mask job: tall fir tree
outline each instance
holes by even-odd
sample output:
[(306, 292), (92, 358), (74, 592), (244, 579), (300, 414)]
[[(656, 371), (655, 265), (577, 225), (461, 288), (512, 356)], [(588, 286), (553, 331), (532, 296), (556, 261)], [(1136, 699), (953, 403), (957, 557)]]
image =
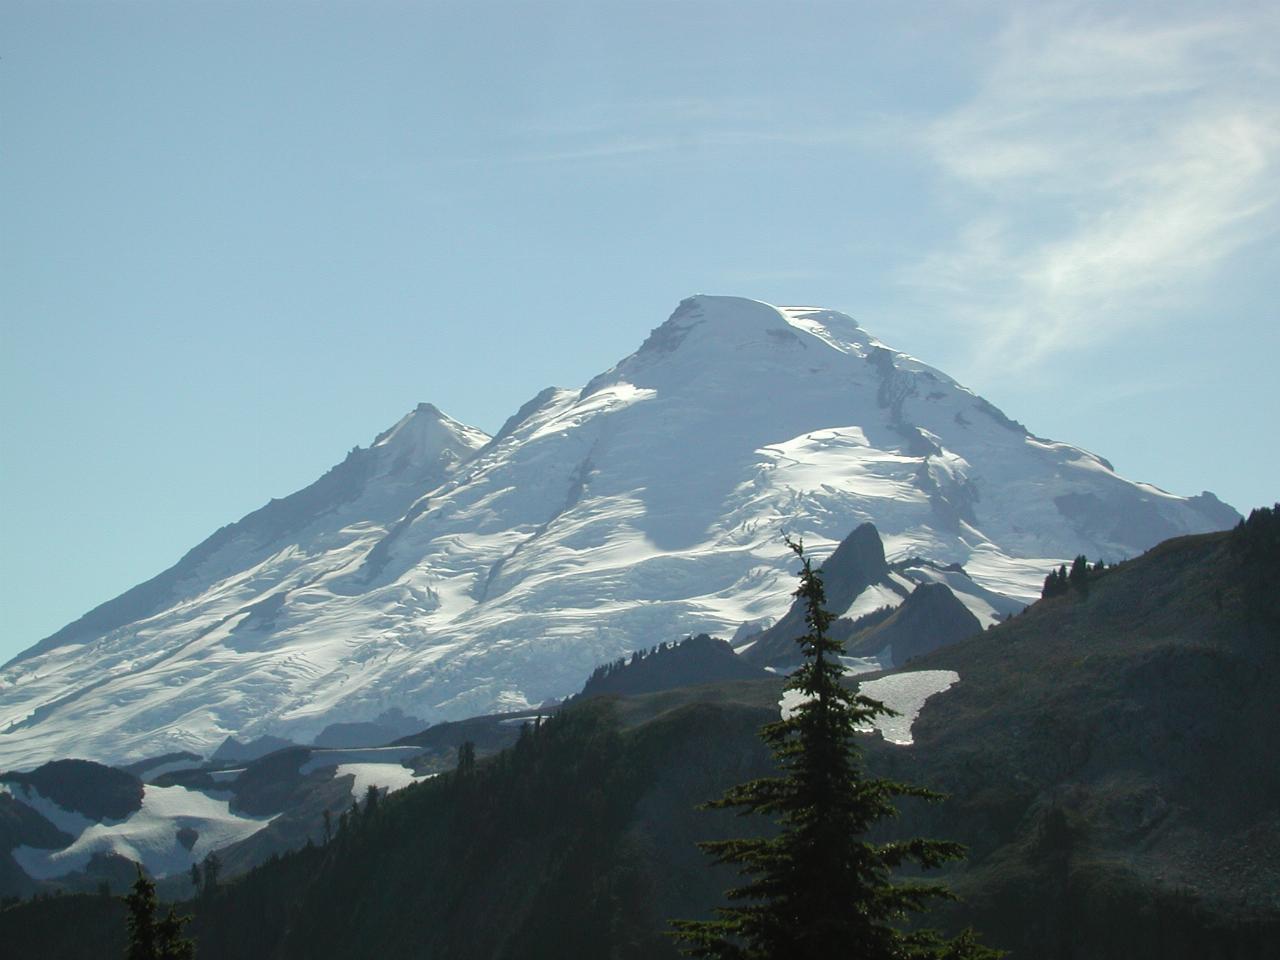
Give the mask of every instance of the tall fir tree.
[(157, 953), (157, 960), (194, 960), (195, 948), (193, 941), (182, 937), (182, 931), (191, 918), (187, 916), (179, 916), (171, 905), (165, 917), (156, 926), (158, 948)]
[(476, 755), (474, 742), (468, 740), (463, 742), (458, 749), (458, 756), (456, 772), (456, 778), (470, 777), (475, 771), (476, 763)]
[(202, 894), (205, 898), (211, 898), (216, 894), (220, 877), (221, 862), (215, 851), (209, 851), (202, 863), (202, 877), (203, 881)]
[(1078, 555), (1073, 562), (1068, 578), (1069, 584), (1082, 594), (1087, 594), (1089, 585), (1089, 578), (1090, 572), (1087, 558), (1083, 555)]
[(1042, 598), (1048, 598), (1062, 595), (1066, 593), (1069, 587), (1066, 567), (1063, 565), (1052, 571), (1046, 576), (1042, 592)]
[(786, 541), (802, 563), (797, 594), (805, 603), (807, 632), (797, 640), (805, 661), (788, 679), (785, 689), (803, 694), (803, 701), (790, 715), (763, 728), (760, 734), (772, 750), (780, 775), (736, 785), (707, 807), (770, 816), (781, 828), (773, 837), (722, 840), (699, 844), (717, 863), (736, 865), (744, 880), (726, 894), (732, 905), (718, 908), (716, 920), (673, 920), (674, 933), (689, 956), (741, 960), (828, 960), (839, 957), (879, 960), (946, 957), (950, 960), (990, 960), (1001, 955), (979, 944), (970, 930), (950, 942), (930, 930), (904, 930), (901, 926), (933, 900), (953, 898), (945, 886), (913, 879), (895, 879), (894, 872), (908, 863), (930, 868), (964, 856), (960, 844), (919, 838), (878, 844), (865, 838), (875, 823), (898, 812), (893, 802), (900, 797), (940, 798), (930, 790), (866, 775), (856, 737), (874, 717), (893, 713), (880, 702), (850, 692), (840, 683), (842, 644), (827, 634), (833, 616), (826, 610), (823, 582), (798, 542)]
[(128, 941), (126, 952), (126, 960), (156, 960), (157, 956), (156, 946), (155, 913), (157, 906), (154, 883), (148, 879), (138, 866), (136, 880), (130, 892), (125, 898), (128, 911), (127, 919)]
[(127, 908), (128, 943), (126, 949), (126, 960), (194, 960), (194, 943), (182, 937), (182, 931), (190, 917), (178, 916), (171, 906), (165, 917), (157, 922), (155, 918), (157, 909), (155, 885), (138, 866), (137, 877), (129, 895), (125, 897)]

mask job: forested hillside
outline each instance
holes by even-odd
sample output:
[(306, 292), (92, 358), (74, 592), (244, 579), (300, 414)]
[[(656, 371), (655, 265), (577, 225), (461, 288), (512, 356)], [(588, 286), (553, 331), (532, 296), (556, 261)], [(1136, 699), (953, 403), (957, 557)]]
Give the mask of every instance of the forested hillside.
[[(1236, 532), (1176, 539), (1034, 606), (1013, 620), (916, 660), (909, 669), (954, 669), (961, 682), (930, 700), (914, 727), (915, 745), (901, 748), (867, 737), (871, 771), (946, 791), (951, 798), (939, 804), (910, 803), (888, 831), (957, 839), (969, 845), (969, 859), (945, 875), (964, 901), (932, 918), (947, 930), (971, 923), (1017, 958), (1056, 960), (1243, 960), (1271, 956), (1280, 928), (1280, 716), (1280, 613), (1274, 588), (1280, 569), (1277, 514), (1259, 510)], [(273, 861), (187, 905), (201, 960), (238, 957), (674, 957), (665, 931), (667, 918), (704, 916), (733, 878), (708, 866), (693, 842), (767, 827), (751, 820), (693, 809), (734, 783), (768, 772), (769, 762), (756, 730), (778, 713), (779, 678), (579, 701), (522, 735), (515, 748), (350, 813), (334, 840)], [(117, 900), (64, 895), (0, 911), (0, 940), (17, 955), (108, 957), (123, 950), (123, 909)]]

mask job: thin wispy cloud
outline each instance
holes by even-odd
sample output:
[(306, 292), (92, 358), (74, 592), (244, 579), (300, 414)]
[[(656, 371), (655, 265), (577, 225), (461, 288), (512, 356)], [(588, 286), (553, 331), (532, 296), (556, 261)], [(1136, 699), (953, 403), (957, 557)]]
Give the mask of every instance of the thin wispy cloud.
[(1196, 284), (1223, 268), (1238, 251), (1273, 232), (1280, 191), (1280, 87), (1269, 47), (1280, 25), (1275, 15), (1260, 13), (1161, 25), (1040, 11), (1019, 15), (1000, 36), (973, 98), (926, 126), (916, 141), (943, 177), (943, 192), (959, 210), (963, 224), (951, 241), (905, 271), (905, 281), (926, 291), (942, 309), (980, 334), (983, 355), (1000, 357), (1000, 364), (1031, 367), (1070, 345), (1092, 344), (1154, 319)]
[(652, 129), (691, 124), (710, 125), (741, 124), (771, 113), (777, 107), (764, 99), (752, 97), (687, 97), (614, 98), (592, 98), (556, 113), (538, 113), (524, 119), (516, 128), (517, 135), (534, 138), (553, 138), (610, 136), (620, 129)]
[(522, 163), (554, 163), (681, 160), (704, 152), (758, 146), (822, 147), (866, 141), (867, 129), (851, 122), (801, 123), (789, 117), (778, 103), (756, 98), (720, 98), (669, 98), (595, 103), (571, 116), (538, 116), (515, 131), (523, 147), (512, 152), (511, 160)]

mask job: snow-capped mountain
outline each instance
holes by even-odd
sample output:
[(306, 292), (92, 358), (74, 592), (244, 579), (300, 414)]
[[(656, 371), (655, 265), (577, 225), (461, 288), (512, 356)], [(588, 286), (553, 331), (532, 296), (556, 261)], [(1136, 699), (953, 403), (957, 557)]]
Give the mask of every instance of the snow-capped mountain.
[(820, 558), (861, 522), (874, 521), (891, 562), (919, 556), (940, 564), (960, 563), (982, 593), (1025, 602), (1036, 596), (1049, 565), (1081, 553), (1112, 560), (1135, 554), (1171, 535), (1228, 527), (1238, 516), (1209, 493), (1188, 499), (1118, 477), (1105, 460), (1070, 445), (1038, 438), (947, 375), (881, 344), (844, 314), (812, 307), (778, 307), (738, 298), (696, 297), (685, 301), (633, 354), (579, 390), (548, 388), (529, 401), (491, 438), (424, 404), (311, 486), (220, 530), (171, 568), (42, 641), (0, 670), (0, 767), (28, 765), (66, 754), (114, 761), (181, 748), (207, 752), (231, 734), (244, 738), (269, 733), (304, 741), (331, 722), (367, 720), (394, 706), (432, 721), (529, 706), (576, 691), (592, 667), (633, 649), (696, 632), (730, 636), (746, 622), (769, 622), (789, 609), (794, 564), (779, 532), (800, 536)]

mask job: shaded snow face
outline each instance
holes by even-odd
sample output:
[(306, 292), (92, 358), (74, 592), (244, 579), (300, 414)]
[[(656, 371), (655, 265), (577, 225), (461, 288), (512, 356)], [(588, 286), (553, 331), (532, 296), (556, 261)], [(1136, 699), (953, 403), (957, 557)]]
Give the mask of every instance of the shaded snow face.
[[(117, 761), (181, 749), (206, 754), (230, 734), (248, 740), (268, 733), (306, 743), (329, 723), (366, 721), (394, 706), (432, 723), (500, 710), (524, 710), (577, 691), (594, 667), (642, 646), (700, 633), (731, 637), (743, 622), (777, 619), (790, 607), (794, 560), (779, 538), (786, 529), (820, 559), (861, 522), (875, 523), (890, 561), (922, 556), (942, 565), (961, 563), (974, 587), (963, 598), (983, 623), (1038, 596), (1045, 571), (1079, 552), (1109, 560), (1150, 547), (1107, 518), (1152, 511), (1182, 533), (1210, 529), (1202, 504), (1123, 480), (1092, 453), (1036, 438), (946, 375), (879, 343), (847, 316), (814, 307), (780, 307), (736, 298), (692, 297), (633, 354), (580, 390), (544, 390), (492, 439), (424, 405), (312, 486), (223, 530), (125, 604), (105, 606), (36, 654), (0, 670), (0, 766), (19, 767), (70, 754)], [(882, 606), (890, 597), (876, 594), (858, 602)]]
[[(146, 784), (141, 809), (124, 819), (97, 822), (57, 805), (32, 787), (0, 784), (0, 789), (35, 810), (74, 840), (66, 848), (56, 850), (20, 847), (12, 851), (16, 861), (32, 878), (51, 879), (84, 869), (94, 854), (114, 854), (140, 863), (154, 877), (186, 872), (192, 864), (201, 862), (207, 854), (250, 837), (269, 824), (274, 817), (255, 817), (236, 814), (229, 809), (230, 794), (195, 790), (181, 786), (162, 787)], [(385, 793), (395, 792), (435, 775), (416, 775), (398, 761), (419, 752), (415, 747), (316, 750), (299, 772), (306, 774), (327, 767), (336, 778), (351, 777), (352, 800), (363, 800), (371, 786)], [(241, 768), (212, 772), (213, 780), (229, 784), (245, 771)]]
[[(866, 733), (877, 731), (889, 743), (906, 747), (913, 743), (912, 726), (929, 698), (948, 689), (959, 681), (959, 675), (955, 671), (931, 670), (898, 673), (859, 683), (858, 694), (884, 703), (896, 716), (878, 715), (870, 725), (859, 728)], [(787, 690), (779, 702), (782, 719), (789, 719), (807, 699), (801, 691)], [(863, 671), (856, 669), (852, 671), (846, 670), (846, 674)]]
[[(147, 784), (141, 808), (124, 820), (98, 823), (62, 809), (33, 790), (4, 788), (76, 839), (61, 851), (18, 846), (12, 855), (22, 869), (35, 879), (49, 879), (83, 869), (94, 854), (116, 854), (142, 864), (151, 875), (160, 877), (189, 870), (191, 864), (200, 862), (208, 853), (244, 839), (264, 828), (272, 818), (252, 818), (231, 813), (228, 800), (180, 786), (162, 787)], [(190, 847), (178, 839), (179, 830), (195, 830), (196, 840)]]

